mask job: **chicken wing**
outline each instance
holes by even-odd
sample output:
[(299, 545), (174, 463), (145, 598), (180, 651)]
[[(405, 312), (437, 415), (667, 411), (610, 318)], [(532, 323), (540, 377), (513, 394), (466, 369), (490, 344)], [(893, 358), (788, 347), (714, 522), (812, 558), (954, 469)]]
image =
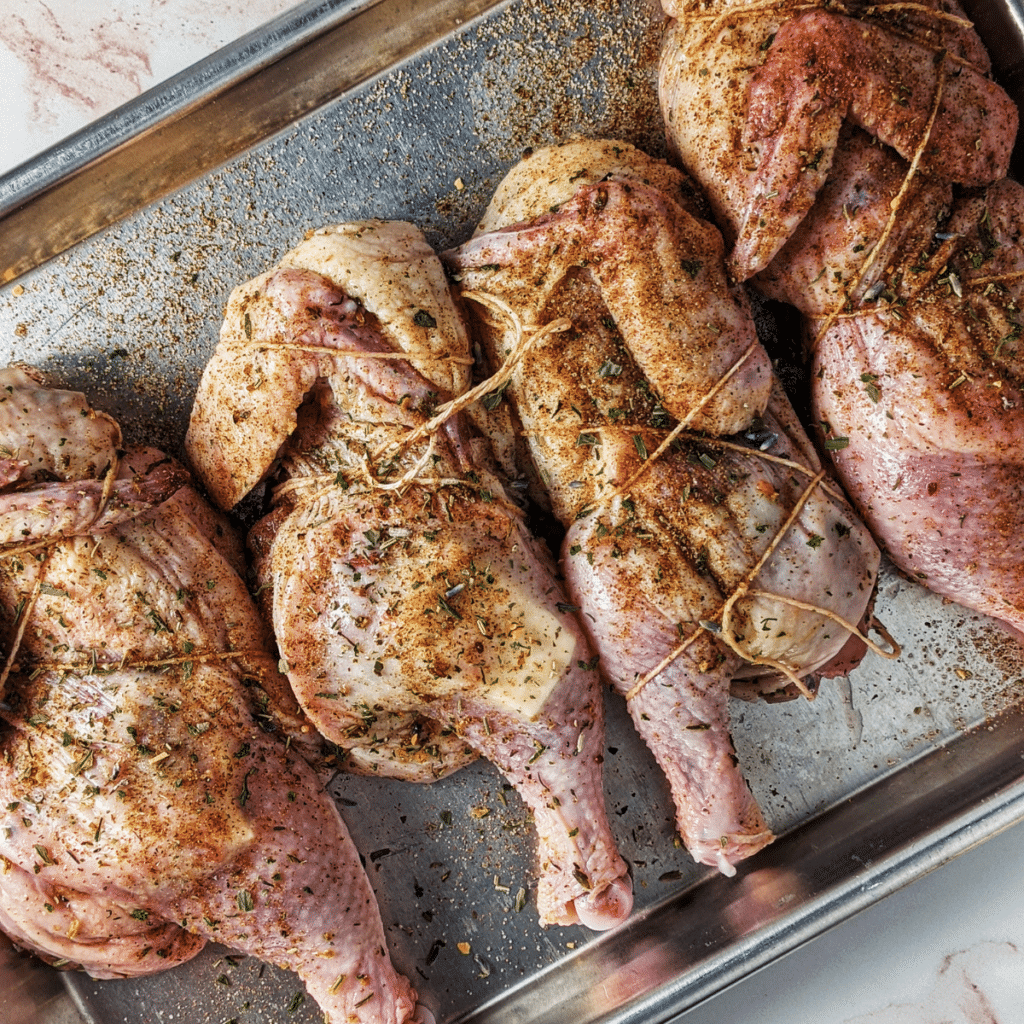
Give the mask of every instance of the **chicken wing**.
[(989, 78), (989, 57), (956, 4), (899, 5), (895, 13), (882, 6), (869, 6), (856, 17), (792, 2), (770, 6), (668, 0), (663, 6), (674, 20), (664, 42), (661, 66), (661, 97), (669, 138), (682, 163), (709, 190), (719, 221), (734, 240), (728, 266), (739, 281), (765, 268), (807, 213), (830, 172), (841, 126), (847, 122), (863, 127), (936, 180), (980, 186), (1005, 177), (1017, 125), (1017, 110), (1009, 96)]

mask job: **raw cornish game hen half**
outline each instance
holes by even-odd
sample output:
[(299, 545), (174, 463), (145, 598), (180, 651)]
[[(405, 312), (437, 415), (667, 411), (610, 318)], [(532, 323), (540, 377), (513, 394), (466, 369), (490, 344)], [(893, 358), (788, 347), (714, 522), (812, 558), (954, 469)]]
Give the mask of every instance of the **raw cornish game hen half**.
[[(512, 431), (523, 440), (538, 503), (548, 504), (566, 529), (560, 560), (572, 599), (599, 655), (602, 673), (627, 701), (634, 722), (666, 773), (676, 803), (678, 828), (693, 858), (728, 873), (774, 837), (744, 779), (729, 733), (730, 686), (772, 690), (787, 686), (813, 692), (813, 678), (841, 656), (847, 669), (865, 652), (861, 632), (873, 594), (879, 552), (839, 491), (824, 472), (778, 383), (758, 338), (745, 294), (724, 277), (722, 236), (705, 220), (690, 183), (675, 170), (622, 143), (599, 141), (545, 149), (527, 157), (502, 181), (474, 239), (443, 256), (476, 316), (476, 332), (494, 368), (523, 348), (505, 393), (514, 412)], [(512, 460), (523, 445), (503, 445)]]
[(228, 509), (265, 479), (271, 484), (271, 509), (249, 534), (262, 600), (298, 701), (323, 735), (347, 752), (347, 768), (428, 782), (463, 763), (467, 747), (492, 761), (514, 785), (532, 812), (539, 840), (537, 904), (542, 922), (607, 928), (626, 918), (633, 902), (629, 878), (609, 827), (602, 788), (603, 706), (595, 658), (557, 579), (550, 555), (532, 536), (495, 472), (489, 446), (452, 402), (465, 402), (471, 363), (468, 339), (439, 261), (418, 230), (405, 223), (366, 221), (320, 229), (283, 258), (279, 266), (233, 291), (217, 348), (202, 377), (189, 428), (187, 449), (214, 498)]
[(806, 319), (814, 416), (841, 480), (863, 518), (899, 569), (936, 592), (1001, 620), (1019, 635), (1024, 634), (1024, 465), (1020, 443), (1024, 426), (1024, 366), (1019, 309), (1024, 251), (1024, 190), (1005, 178), (1018, 124), (1017, 108), (990, 76), (989, 57), (957, 3), (851, 6), (846, 15), (789, 2), (762, 9), (674, 0), (664, 6), (676, 18), (667, 34), (661, 64), (661, 97), (670, 139), (684, 166), (708, 189), (727, 237), (736, 239), (729, 265), (764, 294), (796, 306)]
[(199, 499), (182, 467), (152, 448), (122, 449), (118, 424), (90, 407), (83, 395), (44, 387), (33, 372), (0, 370), (0, 596), (4, 659), (0, 689), (0, 926), (14, 941), (61, 966), (80, 966), (99, 979), (159, 972), (193, 957), (209, 939), (297, 972), (331, 1024), (399, 1024), (412, 1016), (417, 996), (390, 963), (376, 900), (335, 804), (286, 736), (302, 741), (302, 722), (270, 652), (267, 633), (238, 573), (242, 550), (219, 516)]

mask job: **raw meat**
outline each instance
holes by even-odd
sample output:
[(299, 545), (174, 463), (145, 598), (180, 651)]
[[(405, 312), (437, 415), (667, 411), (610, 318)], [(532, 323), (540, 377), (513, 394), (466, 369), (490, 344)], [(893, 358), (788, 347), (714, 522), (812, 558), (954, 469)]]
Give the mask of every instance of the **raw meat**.
[[(869, 266), (854, 250), (863, 239), (880, 237), (893, 214), (890, 205), (905, 182), (906, 164), (852, 132), (817, 203), (777, 260), (762, 274), (759, 287), (805, 312), (814, 353), (811, 378), (815, 420), (823, 425), (840, 476), (869, 526), (904, 572), (937, 592), (1000, 619), (1024, 636), (1024, 574), (1021, 569), (1024, 522), (1024, 459), (1019, 448), (1024, 422), (1024, 371), (1019, 314), (1024, 253), (1024, 189), (1004, 179), (984, 191), (954, 200), (951, 189), (924, 182), (910, 191), (887, 240)], [(830, 271), (816, 284), (822, 266)]]
[[(234, 290), (219, 345), (202, 378), (187, 439), (191, 458), (218, 501), (227, 508), (270, 475), (274, 507), (250, 534), (263, 598), (293, 689), (321, 733), (350, 753), (347, 767), (428, 781), (462, 764), (467, 746), (496, 764), (531, 807), (539, 836), (538, 907), (542, 922), (608, 928), (626, 917), (633, 902), (625, 864), (616, 852), (604, 805), (601, 774), (603, 709), (595, 660), (542, 546), (531, 537), (495, 473), (488, 445), (447, 402), (465, 392), (469, 382), (468, 339), (437, 257), (412, 225), (371, 221), (321, 229), (285, 257), (279, 267)], [(434, 722), (434, 737), (401, 744), (388, 741), (393, 729), (412, 716)]]
[(774, 838), (741, 774), (729, 733), (728, 696), (733, 679), (759, 680), (766, 688), (797, 685), (840, 655), (868, 611), (878, 562), (877, 549), (836, 488), (827, 481), (758, 341), (744, 293), (724, 279), (722, 236), (702, 218), (684, 176), (620, 142), (582, 142), (536, 152), (509, 172), (473, 240), (443, 255), (469, 301), (480, 308), (478, 334), (493, 365), (500, 364), (523, 336), (538, 335), (514, 370), (507, 393), (552, 508), (567, 530), (562, 549), (562, 568), (610, 683), (626, 697), (633, 719), (667, 775), (676, 801), (678, 827), (693, 857), (726, 873)]
[[(740, 276), (766, 266), (752, 281), (765, 295), (793, 304), (807, 316), (814, 414), (838, 472), (856, 507), (898, 567), (937, 592), (1002, 620), (1019, 634), (1024, 624), (1024, 582), (1020, 570), (1024, 467), (1019, 452), (1022, 377), (1017, 306), (1021, 257), (1021, 192), (1007, 180), (964, 196), (954, 184), (982, 185), (1004, 175), (1018, 120), (1011, 101), (988, 80), (989, 58), (957, 5), (921, 5), (897, 24), (885, 13), (861, 23), (830, 14), (796, 15), (792, 9), (730, 12), (726, 4), (704, 5), (698, 14), (666, 8), (679, 16), (666, 38), (661, 71), (663, 107), (673, 143), (685, 164), (715, 197), (716, 211), (737, 243), (732, 265)], [(791, 128), (817, 124), (817, 114), (807, 105), (780, 129), (768, 109), (779, 96), (800, 94), (807, 83), (792, 70), (795, 52), (814, 64), (813, 84), (826, 84), (849, 71), (849, 54), (860, 53), (859, 64), (899, 69), (864, 107), (874, 115), (851, 117), (897, 147), (879, 146), (853, 125), (829, 128), (835, 150), (805, 177), (812, 183), (790, 218), (781, 204), (787, 186), (765, 190), (779, 162), (771, 153), (791, 150)], [(942, 88), (915, 86), (913, 96), (890, 88), (922, 65), (927, 50), (943, 65)], [(713, 98), (728, 80), (734, 101), (712, 115)], [(914, 114), (908, 125), (883, 125), (893, 112)], [(724, 146), (735, 146), (733, 163), (710, 159)], [(748, 214), (756, 207), (763, 226)]]
[(183, 468), (151, 448), (122, 450), (119, 426), (76, 393), (45, 388), (26, 370), (0, 370), (0, 420), (6, 459), (0, 503), (0, 587), (5, 652), (0, 710), (0, 929), (61, 967), (80, 965), (96, 978), (125, 977), (158, 972), (192, 957), (210, 939), (298, 972), (330, 1021), (398, 1024), (413, 1014), (416, 993), (390, 963), (376, 901), (344, 825), (310, 766), (285, 741), (309, 733), (271, 654), (266, 630), (236, 569), (241, 551), (220, 517), (199, 500)]
[(718, 221), (733, 246), (728, 266), (740, 281), (767, 265), (810, 208), (831, 167), (840, 128), (844, 122), (860, 125), (916, 163), (918, 172), (938, 180), (978, 186), (1005, 177), (1017, 125), (1014, 102), (989, 78), (989, 57), (956, 3), (914, 5), (914, 10), (870, 8), (876, 16), (857, 18), (792, 2), (763, 7), (740, 7), (725, 0), (698, 3), (664, 0), (665, 11), (673, 18), (662, 51), (660, 93), (669, 139), (682, 164), (708, 193)]

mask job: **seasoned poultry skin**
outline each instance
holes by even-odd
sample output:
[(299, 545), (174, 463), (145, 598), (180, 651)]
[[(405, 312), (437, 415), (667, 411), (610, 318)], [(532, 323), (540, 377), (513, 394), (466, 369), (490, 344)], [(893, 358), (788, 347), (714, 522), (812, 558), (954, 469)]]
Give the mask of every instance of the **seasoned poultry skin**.
[[(1017, 110), (989, 77), (989, 58), (958, 4), (921, 4), (895, 24), (884, 12), (855, 22), (819, 11), (800, 16), (786, 5), (769, 11), (735, 10), (723, 4), (665, 6), (677, 19), (666, 37), (661, 66), (662, 103), (672, 142), (683, 163), (710, 193), (727, 235), (738, 240), (731, 266), (766, 296), (795, 305), (806, 317), (813, 413), (842, 482), (864, 520), (900, 570), (942, 595), (1001, 620), (1019, 635), (1024, 624), (1024, 581), (1020, 569), (1024, 467), (1019, 450), (1022, 377), (1018, 317), (1022, 206), (1019, 186), (1003, 179), (1017, 126)], [(873, 116), (847, 115), (827, 159), (807, 177), (814, 182), (792, 217), (780, 207), (755, 231), (747, 211), (782, 197), (767, 198), (773, 145), (785, 146), (790, 128), (775, 124), (769, 109), (781, 94), (807, 85), (793, 82), (792, 54), (823, 57), (823, 79), (847, 66), (832, 51), (846, 48), (870, 68), (881, 65), (897, 69), (896, 80), (909, 82), (928, 51), (943, 65), (942, 91), (924, 86), (898, 105), (884, 89), (876, 89)], [(708, 102), (728, 80), (732, 102), (711, 118)], [(908, 115), (900, 137), (881, 125), (896, 112)], [(711, 154), (733, 145), (734, 162), (716, 162)], [(792, 122), (817, 123), (807, 107)]]
[[(1018, 322), (1024, 261), (1024, 188), (1008, 180), (956, 199), (949, 187), (921, 181), (905, 198), (898, 224), (877, 254), (877, 263), (865, 269), (856, 248), (862, 239), (883, 231), (906, 177), (906, 164), (851, 131), (818, 202), (775, 262), (758, 278), (764, 292), (797, 305), (806, 316), (812, 363), (813, 414), (831, 439), (844, 439), (831, 455), (863, 517), (904, 573), (935, 591), (1001, 620), (1024, 637), (1024, 574), (1021, 569), (1024, 522), (1024, 463), (1019, 442), (1024, 433), (1024, 363)], [(813, 283), (823, 265), (831, 269), (826, 278)], [(843, 288), (836, 275), (856, 284)]]
[(707, 193), (717, 221), (730, 243), (729, 268), (736, 280), (745, 280), (768, 264), (807, 213), (828, 176), (843, 123), (857, 124), (910, 160), (917, 158), (919, 174), (974, 187), (1005, 177), (1019, 117), (1013, 101), (991, 80), (989, 58), (958, 4), (932, 2), (887, 12), (885, 6), (851, 5), (860, 18), (790, 0), (766, 6), (718, 0), (662, 0), (671, 19), (662, 48), (659, 89), (669, 143), (679, 161)]
[[(469, 385), (469, 342), (440, 263), (417, 229), (408, 224), (370, 221), (319, 229), (283, 259), (280, 266), (232, 292), (219, 345), (200, 383), (188, 435), (190, 456), (219, 501), (228, 507), (261, 479), (272, 473), (273, 508), (249, 535), (262, 599), (297, 699), (321, 733), (348, 753), (344, 767), (428, 782), (463, 763), (467, 749), (494, 762), (532, 810), (538, 834), (538, 909), (542, 923), (608, 928), (626, 918), (632, 905), (631, 887), (608, 823), (602, 785), (603, 706), (596, 661), (543, 546), (533, 539), (496, 473), (488, 444), (459, 412), (429, 418)], [(390, 738), (411, 719), (417, 729)], [(433, 734), (415, 731), (432, 722)]]
[[(515, 320), (527, 336), (562, 317), (573, 326), (530, 347), (515, 369), (506, 393), (554, 511), (567, 530), (562, 547), (562, 569), (610, 684), (626, 697), (634, 722), (669, 778), (683, 840), (695, 859), (728, 873), (774, 838), (740, 771), (729, 733), (729, 690), (733, 679), (783, 675), (790, 681), (824, 668), (850, 642), (852, 625), (861, 621), (872, 597), (878, 550), (837, 489), (825, 483), (819, 462), (771, 371), (743, 292), (725, 280), (721, 235), (697, 214), (691, 187), (681, 174), (625, 144), (591, 140), (540, 150), (516, 166), (501, 185), (474, 239), (443, 256), (471, 304), (480, 308), (476, 333), (493, 364), (500, 364), (514, 346)], [(487, 297), (506, 303), (514, 318), (488, 305)]]
[(61, 966), (80, 966), (99, 979), (159, 972), (192, 957), (209, 939), (298, 972), (330, 1022), (400, 1024), (414, 1013), (416, 993), (390, 963), (376, 901), (346, 828), (312, 768), (295, 752), (309, 730), (279, 674), (264, 625), (236, 569), (242, 549), (222, 518), (200, 500), (183, 468), (152, 448), (124, 449), (116, 422), (91, 408), (81, 394), (48, 388), (26, 370), (0, 370), (0, 411), (7, 462), (0, 500), (0, 588), (5, 656), (0, 733), (0, 927), (17, 942)]

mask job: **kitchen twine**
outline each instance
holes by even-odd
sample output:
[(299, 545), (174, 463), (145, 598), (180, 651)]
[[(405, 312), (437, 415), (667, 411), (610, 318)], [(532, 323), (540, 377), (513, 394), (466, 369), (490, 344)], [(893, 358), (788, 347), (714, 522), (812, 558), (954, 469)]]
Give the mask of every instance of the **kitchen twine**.
[[(730, 630), (733, 611), (737, 602), (745, 596), (766, 597), (787, 605), (822, 615), (858, 637), (871, 649), (882, 657), (892, 659), (899, 656), (900, 648), (880, 623), (872, 618), (872, 628), (879, 632), (890, 646), (889, 651), (882, 648), (855, 625), (828, 609), (762, 590), (750, 589), (753, 580), (778, 546), (816, 489), (820, 487), (835, 497), (843, 498), (840, 492), (826, 484), (824, 469), (814, 474), (798, 463), (729, 442), (717, 442), (722, 446), (793, 467), (811, 478), (808, 485), (756, 564), (740, 582), (722, 606), (720, 632), (713, 632), (703, 623), (653, 670), (638, 679), (626, 694), (627, 702), (636, 697), (647, 683), (683, 654), (703, 631), (723, 642), (747, 663), (772, 668), (791, 680), (809, 700), (815, 695), (790, 667), (774, 659), (752, 656), (742, 649)], [(509, 379), (514, 367), (533, 346), (556, 329), (561, 331), (572, 325), (564, 321), (555, 321), (532, 334), (527, 334), (514, 310), (503, 301), (487, 293), (467, 291), (462, 296), (503, 314), (508, 318), (516, 339), (508, 356), (497, 374), (473, 390), (480, 394), (490, 393)], [(759, 347), (760, 342), (755, 340), (711, 387), (625, 484), (618, 485), (581, 511), (585, 514), (629, 491), (673, 443)], [(715, 445), (716, 440), (689, 433), (690, 438)], [(634, 433), (632, 428), (611, 428), (611, 432)]]
[[(346, 496), (358, 496), (376, 491), (400, 491), (413, 485), (437, 488), (462, 486), (479, 489), (463, 478), (424, 477), (420, 475), (433, 455), (436, 432), (451, 418), (487, 394), (504, 386), (525, 354), (551, 334), (563, 332), (571, 328), (571, 321), (563, 317), (534, 330), (525, 330), (513, 310), (501, 300), (484, 293), (465, 291), (461, 296), (504, 313), (513, 322), (516, 338), (512, 349), (497, 372), (473, 388), (440, 406), (434, 416), (398, 440), (385, 443), (363, 462), (361, 469), (365, 487), (345, 490)], [(459, 357), (438, 357), (422, 352), (379, 352), (341, 351), (323, 346), (254, 343), (260, 348), (289, 348), (351, 358), (376, 359), (380, 358), (473, 364), (476, 360)], [(386, 454), (389, 461), (399, 457), (423, 438), (429, 438), (427, 450), (403, 476), (393, 481), (383, 482), (373, 471), (371, 463), (380, 461)], [(312, 487), (319, 493), (338, 483), (336, 475), (323, 474), (290, 478), (275, 490), (275, 499), (294, 491)], [(499, 496), (498, 501), (521, 516), (521, 510), (507, 498)]]
[[(929, 116), (923, 133), (898, 193), (890, 200), (890, 214), (881, 235), (866, 255), (853, 282), (844, 288), (843, 298), (821, 323), (810, 346), (812, 354), (816, 350), (825, 335), (838, 320), (878, 314), (878, 307), (864, 307), (852, 312), (848, 310), (851, 293), (855, 293), (879, 257), (895, 229), (928, 145), (941, 104), (945, 80), (940, 67), (948, 61), (963, 67), (974, 67), (971, 63), (941, 48), (933, 46), (935, 64), (938, 70)], [(784, 15), (820, 9), (862, 19), (873, 15), (909, 11), (922, 14), (966, 28), (973, 28), (973, 23), (962, 17), (935, 9), (920, 3), (896, 3), (872, 5), (861, 12), (853, 12), (841, 3), (825, 0), (821, 3), (799, 4), (784, 10)], [(733, 19), (737, 16), (779, 11), (776, 3), (766, 2), (745, 5), (722, 12), (712, 12), (687, 16), (696, 21), (708, 21), (714, 24)], [(926, 41), (914, 40), (921, 47), (930, 47)]]
[[(894, 229), (900, 206), (908, 193), (912, 177), (917, 169), (918, 157), (923, 151), (928, 141), (926, 134), (900, 190), (890, 203), (892, 212), (879, 240), (868, 254), (852, 286), (844, 289), (844, 299), (828, 316), (816, 333), (811, 346), (812, 353), (816, 351), (828, 330), (839, 320), (853, 320), (882, 315), (890, 311), (890, 307), (877, 304), (870, 306), (862, 305), (866, 300), (862, 297), (860, 307), (851, 311), (847, 308), (852, 302), (850, 294), (859, 288), (878, 253)], [(996, 275), (976, 276), (960, 283), (961, 290), (981, 290), (995, 284), (1002, 284), (1024, 278), (1024, 269)], [(941, 80), (933, 108), (933, 116), (926, 131), (930, 133), (941, 95)], [(950, 240), (937, 250), (936, 256), (953, 247), (954, 240)]]
[[(912, 12), (968, 29), (973, 28), (973, 23), (964, 17), (939, 10), (922, 3), (907, 2), (870, 5), (862, 10), (853, 10), (838, 0), (823, 0), (780, 7), (776, 0), (765, 1), (725, 9), (684, 14), (688, 21), (699, 23), (707, 22), (713, 31), (722, 23), (746, 16), (771, 13), (788, 18), (811, 10), (824, 10), (862, 20), (881, 14)], [(812, 354), (837, 320), (876, 314), (880, 309), (863, 307), (853, 312), (848, 311), (851, 293), (855, 292), (879, 257), (885, 244), (891, 236), (917, 173), (929, 141), (940, 106), (944, 88), (944, 77), (939, 72), (929, 117), (923, 134), (898, 193), (890, 202), (890, 215), (879, 239), (868, 253), (852, 285), (844, 288), (844, 298), (823, 320), (810, 346)], [(977, 70), (971, 62), (923, 40), (915, 39), (916, 45), (933, 50), (937, 68), (947, 62)]]
[[(724, 22), (733, 21), (745, 15), (774, 14), (788, 21), (790, 17), (809, 11), (822, 10), (862, 20), (875, 15), (908, 12), (918, 13), (965, 28), (973, 28), (973, 23), (967, 19), (951, 13), (937, 10), (923, 3), (908, 2), (871, 5), (863, 10), (854, 10), (838, 0), (821, 0), (807, 3), (781, 4), (776, 0), (763, 0), (763, 2), (728, 7), (723, 10), (706, 10), (683, 13), (677, 20), (686, 19), (687, 23), (709, 23), (712, 31)], [(697, 0), (699, 4), (707, 0)]]
[[(932, 131), (939, 109), (944, 87), (944, 77), (939, 73), (928, 121), (921, 139), (899, 190), (890, 202), (890, 215), (880, 237), (866, 256), (851, 287), (844, 288), (844, 298), (825, 319), (816, 334), (811, 347), (812, 354), (816, 350), (824, 336), (839, 319), (848, 317), (845, 311), (850, 300), (850, 291), (856, 291), (873, 265), (895, 229), (900, 212), (912, 186)], [(854, 316), (877, 313), (877, 308), (866, 309), (862, 307)], [(944, 52), (936, 55), (937, 64), (944, 59)]]
[[(631, 701), (645, 685), (685, 652), (703, 631), (719, 639), (747, 663), (771, 668), (792, 681), (809, 700), (815, 695), (788, 665), (773, 659), (752, 656), (741, 648), (729, 629), (736, 603), (745, 596), (765, 597), (828, 618), (859, 639), (883, 658), (897, 658), (901, 650), (882, 625), (872, 618), (871, 628), (879, 632), (891, 647), (886, 651), (854, 625), (829, 609), (750, 587), (754, 578), (780, 543), (815, 490), (819, 487), (840, 500), (846, 500), (840, 491), (826, 483), (824, 470), (814, 474), (799, 463), (728, 442), (688, 433), (695, 440), (756, 455), (764, 460), (786, 465), (811, 478), (789, 516), (772, 539), (761, 558), (722, 605), (720, 632), (713, 632), (703, 623), (653, 670), (637, 680), (625, 696)], [(504, 386), (527, 353), (552, 334), (564, 332), (573, 326), (568, 318), (559, 318), (539, 328), (525, 328), (518, 314), (505, 301), (489, 293), (466, 289), (461, 296), (505, 317), (515, 339), (498, 372), (473, 388), (441, 406), (435, 415), (399, 440), (386, 443), (373, 454), (372, 459), (396, 458), (427, 436), (432, 440), (424, 454), (400, 479), (386, 483), (379, 480), (366, 459), (362, 471), (367, 486), (356, 491), (348, 488), (346, 495), (356, 496), (376, 490), (399, 490), (414, 484), (438, 487), (467, 485), (463, 479), (425, 478), (418, 476), (432, 455), (434, 434), (447, 420), (482, 397)], [(583, 511), (587, 513), (629, 491), (715, 397), (761, 345), (756, 339), (713, 385), (627, 482), (602, 495)], [(338, 350), (323, 346), (276, 344), (272, 346), (256, 342), (259, 348), (289, 348), (351, 358), (435, 358), (425, 353), (382, 353)], [(275, 498), (296, 489), (313, 487), (320, 491), (337, 484), (337, 476), (319, 475), (292, 478), (275, 491)], [(602, 427), (600, 431), (636, 432), (629, 428)], [(518, 518), (520, 510), (510, 503)]]
[[(22, 644), (28, 621), (40, 595), (45, 575), (53, 550), (53, 546), (66, 538), (53, 537), (29, 544), (18, 544), (14, 546), (0, 546), (0, 557), (16, 557), (21, 554), (45, 548), (46, 553), (39, 563), (36, 581), (19, 615), (18, 624), (13, 643), (0, 673), (0, 700), (2, 700), (6, 690), (7, 681), (17, 662), (17, 656)], [(115, 450), (113, 459), (107, 469), (105, 476), (99, 504), (92, 520), (93, 525), (99, 522), (109, 502), (120, 467), (120, 457)]]

